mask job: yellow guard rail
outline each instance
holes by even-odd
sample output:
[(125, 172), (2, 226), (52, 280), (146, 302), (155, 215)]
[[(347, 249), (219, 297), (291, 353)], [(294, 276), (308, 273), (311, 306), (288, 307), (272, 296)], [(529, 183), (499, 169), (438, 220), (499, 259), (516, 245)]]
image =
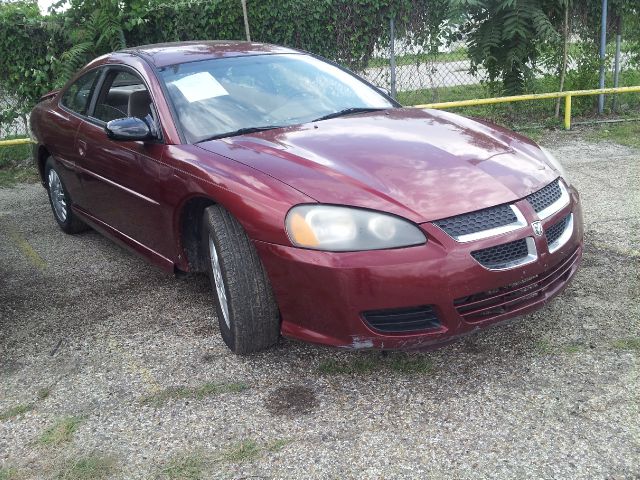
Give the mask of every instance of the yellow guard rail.
[(32, 143), (32, 140), (29, 138), (20, 138), (18, 139), (4, 140), (0, 140), (0, 146), (8, 146), (25, 144)]
[(483, 105), (547, 99), (565, 98), (564, 119), (565, 130), (570, 130), (571, 126), (571, 117), (572, 97), (577, 96), (584, 96), (606, 94), (614, 94), (640, 92), (640, 86), (634, 86), (630, 87), (624, 87), (586, 90), (582, 90), (559, 92), (535, 94), (501, 97), (457, 101), (415, 105), (414, 108), (424, 108), (443, 109), (459, 107)]

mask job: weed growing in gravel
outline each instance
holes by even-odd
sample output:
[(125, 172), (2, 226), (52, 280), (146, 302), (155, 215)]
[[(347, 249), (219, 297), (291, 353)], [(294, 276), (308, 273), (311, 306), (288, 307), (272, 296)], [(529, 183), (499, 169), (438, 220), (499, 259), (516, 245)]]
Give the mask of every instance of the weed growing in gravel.
[(0, 465), (0, 480), (17, 480), (19, 477), (18, 472), (15, 468), (9, 467), (1, 467)]
[(365, 357), (358, 357), (344, 361), (339, 361), (335, 359), (330, 359), (319, 362), (318, 370), (324, 374), (366, 374), (380, 369), (380, 360), (370, 356)]
[(49, 387), (43, 387), (45, 388), (40, 388), (37, 392), (37, 396), (38, 400), (42, 401), (49, 397), (49, 396), (51, 392), (51, 388)]
[(280, 451), (286, 446), (293, 442), (293, 440), (289, 439), (278, 439), (271, 442), (266, 446), (266, 450), (272, 453), (275, 453)]
[(640, 131), (640, 125), (636, 122), (628, 122), (630, 123), (613, 124), (597, 127), (587, 136), (588, 139), (594, 141), (608, 141), (631, 147), (640, 147), (640, 142), (638, 134)]
[(207, 397), (227, 393), (239, 393), (249, 388), (245, 383), (213, 383), (209, 382), (197, 387), (169, 387), (162, 391), (145, 396), (139, 401), (143, 405), (160, 406), (171, 400), (188, 399), (195, 399), (200, 400)]
[(573, 343), (573, 344), (566, 345), (562, 347), (563, 352), (570, 354), (574, 354), (579, 353), (585, 350), (585, 345), (577, 343)]
[(200, 454), (191, 454), (184, 456), (177, 456), (171, 459), (163, 469), (160, 474), (160, 478), (171, 480), (199, 480), (204, 478), (204, 470), (206, 462), (204, 457)]
[(432, 372), (434, 367), (430, 359), (423, 356), (413, 356), (401, 353), (384, 356), (382, 355), (375, 355), (357, 356), (341, 361), (334, 359), (330, 359), (320, 362), (318, 369), (319, 372), (327, 375), (344, 374), (365, 374), (387, 369), (398, 373), (409, 374), (419, 374)]
[(612, 344), (613, 348), (620, 350), (635, 351), (640, 352), (640, 337), (621, 339), (616, 340)]
[(16, 406), (0, 412), (0, 421), (8, 420), (9, 419), (23, 414), (30, 411), (34, 409), (33, 405), (20, 404)]
[(52, 446), (57, 445), (71, 441), (76, 430), (83, 420), (83, 418), (73, 416), (60, 419), (53, 425), (46, 430), (45, 431), (38, 440), (40, 444)]
[(115, 462), (112, 458), (95, 455), (88, 456), (67, 460), (62, 468), (57, 474), (56, 479), (63, 480), (98, 480), (110, 477), (114, 470)]
[(389, 368), (397, 372), (407, 374), (428, 373), (434, 370), (433, 362), (429, 359), (424, 357), (412, 357), (405, 355), (396, 355), (391, 357), (388, 363)]
[(535, 351), (540, 354), (543, 355), (548, 355), (552, 353), (553, 352), (553, 348), (549, 341), (548, 341), (544, 339), (539, 339), (541, 340), (536, 341), (534, 345)]
[(220, 460), (232, 463), (240, 463), (256, 459), (262, 451), (255, 441), (251, 440), (247, 440), (230, 447), (221, 455)]

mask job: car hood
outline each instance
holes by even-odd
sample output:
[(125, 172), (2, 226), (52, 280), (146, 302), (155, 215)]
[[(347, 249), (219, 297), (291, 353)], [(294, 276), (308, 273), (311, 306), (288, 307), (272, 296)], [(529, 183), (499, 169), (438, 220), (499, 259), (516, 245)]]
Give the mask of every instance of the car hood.
[(395, 109), (385, 111), (354, 115), (318, 122), (200, 143), (201, 148), (245, 164), (276, 178), (319, 202), (354, 206), (390, 212), (420, 223), (460, 214), (519, 199), (542, 187), (559, 175), (546, 163), (544, 154), (534, 142), (512, 132), (450, 113), (415, 109)]

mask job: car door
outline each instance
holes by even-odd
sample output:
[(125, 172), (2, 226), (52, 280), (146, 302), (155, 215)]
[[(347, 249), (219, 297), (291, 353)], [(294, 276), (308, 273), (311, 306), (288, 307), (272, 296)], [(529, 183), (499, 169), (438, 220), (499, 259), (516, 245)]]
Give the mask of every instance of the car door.
[(76, 137), (84, 116), (90, 106), (90, 102), (101, 73), (100, 69), (94, 69), (82, 75), (76, 80), (62, 93), (58, 106), (50, 111), (51, 117), (47, 119), (46, 132), (47, 138), (43, 138), (44, 143), (50, 146), (51, 152), (58, 166), (58, 171), (69, 195), (75, 204), (82, 203), (82, 189), (77, 169), (77, 164), (80, 158), (79, 153), (75, 146)]
[(161, 163), (165, 147), (161, 138), (147, 141), (120, 141), (109, 139), (104, 128), (108, 121), (118, 118), (134, 116), (145, 119), (152, 127), (152, 131), (160, 132), (157, 116), (148, 87), (137, 73), (125, 67), (110, 67), (106, 72), (90, 111), (88, 121), (83, 123), (78, 132), (76, 144), (79, 153), (85, 202), (83, 207), (94, 219), (111, 229), (111, 234), (126, 236), (129, 244), (132, 240), (165, 258), (173, 258), (172, 220), (172, 209), (168, 204), (163, 185), (172, 175), (172, 170)]

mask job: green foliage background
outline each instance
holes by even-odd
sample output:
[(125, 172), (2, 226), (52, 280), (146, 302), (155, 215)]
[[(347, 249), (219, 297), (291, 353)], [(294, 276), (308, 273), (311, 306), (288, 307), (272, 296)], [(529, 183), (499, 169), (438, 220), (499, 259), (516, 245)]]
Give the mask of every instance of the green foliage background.
[[(472, 69), (485, 68), (495, 93), (515, 93), (530, 90), (538, 62), (559, 70), (565, 7), (570, 10), (573, 33), (579, 35), (581, 42), (571, 53), (571, 61), (579, 66), (568, 82), (574, 88), (593, 87), (599, 64), (596, 56), (602, 0), (247, 0), (253, 40), (290, 46), (314, 52), (358, 70), (367, 66), (375, 49), (388, 47), (389, 19), (395, 18), (398, 37), (420, 45), (425, 52), (437, 52), (440, 45), (452, 40), (464, 40)], [(0, 104), (0, 123), (7, 122), (27, 112), (42, 94), (61, 85), (81, 66), (95, 56), (128, 46), (182, 40), (207, 39), (243, 39), (244, 31), (241, 0), (70, 0), (70, 7), (63, 12), (41, 15), (35, 0), (0, 1), (0, 99), (8, 94), (16, 101), (10, 104)], [(623, 15), (626, 36), (640, 40), (640, 12), (637, 0), (610, 0), (610, 22), (612, 30), (619, 15)], [(457, 26), (453, 33), (442, 27), (447, 24)]]

